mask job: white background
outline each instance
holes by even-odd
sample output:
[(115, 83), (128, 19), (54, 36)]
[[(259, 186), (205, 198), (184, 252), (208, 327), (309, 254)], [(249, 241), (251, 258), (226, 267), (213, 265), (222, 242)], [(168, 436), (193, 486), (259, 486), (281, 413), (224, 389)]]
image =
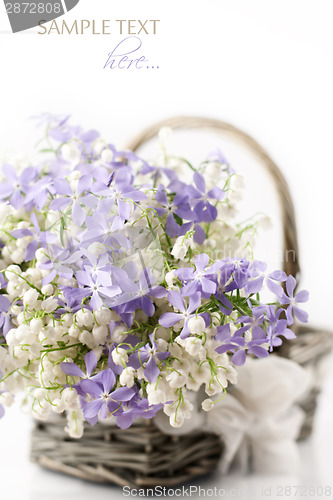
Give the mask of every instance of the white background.
[[(332, 232), (332, 194), (333, 38), (332, 26), (333, 8), (330, 0), (311, 1), (223, 0), (170, 0), (166, 1), (146, 0), (81, 0), (78, 6), (65, 16), (68, 22), (75, 19), (160, 19), (157, 35), (144, 35), (142, 52), (159, 70), (103, 70), (107, 55), (122, 38), (116, 34), (112, 36), (37, 36), (36, 30), (14, 35), (8, 34), (10, 28), (2, 2), (0, 6), (0, 55), (1, 66), (0, 121), (1, 152), (29, 152), (37, 136), (29, 117), (46, 111), (73, 115), (73, 121), (86, 127), (99, 129), (109, 141), (121, 147), (141, 128), (165, 117), (182, 114), (209, 116), (229, 121), (251, 134), (268, 150), (286, 176), (295, 202), (301, 250), (302, 283), (312, 294), (308, 307), (311, 323), (331, 328)], [(0, 438), (1, 463), (6, 462), (7, 483), (13, 481), (12, 490), (0, 498), (47, 499), (64, 497), (77, 493), (79, 498), (106, 498), (112, 491), (85, 489), (74, 482), (61, 482), (57, 476), (42, 474), (22, 458), (26, 449), (27, 419), (13, 411), (0, 424)], [(305, 446), (314, 463), (303, 462), (303, 479), (308, 466), (316, 481), (333, 481), (333, 476), (326, 464), (331, 461), (333, 440), (329, 430), (329, 420), (333, 415), (328, 399), (323, 402), (318, 421), (316, 438)], [(256, 173), (255, 182), (263, 196), (271, 187)], [(16, 480), (20, 475), (25, 472), (26, 487), (19, 488)], [(47, 484), (60, 489), (51, 493), (45, 489)], [(326, 479), (315, 473), (319, 466)], [(332, 390), (327, 386), (327, 397), (332, 397)], [(242, 484), (240, 477), (232, 483)], [(32, 487), (31, 472), (35, 479)], [(313, 457), (313, 445), (317, 451)]]

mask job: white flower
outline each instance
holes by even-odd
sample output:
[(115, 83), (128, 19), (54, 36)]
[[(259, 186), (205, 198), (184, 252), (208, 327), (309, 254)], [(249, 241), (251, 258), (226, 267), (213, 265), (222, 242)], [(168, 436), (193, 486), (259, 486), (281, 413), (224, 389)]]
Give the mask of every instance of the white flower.
[(80, 342), (86, 345), (91, 349), (94, 349), (96, 346), (96, 342), (92, 334), (92, 333), (87, 330), (83, 330), (85, 331), (80, 332), (78, 338)]
[(158, 384), (154, 383), (148, 383), (146, 387), (147, 393), (147, 397), (150, 405), (155, 405), (160, 403), (165, 404), (167, 400), (167, 392), (165, 387), (165, 383), (161, 380)]
[(42, 347), (39, 343), (32, 343), (28, 348), (29, 352), (31, 355), (32, 359), (37, 359), (39, 358)]
[(51, 296), (54, 292), (54, 290), (53, 285), (49, 284), (43, 286), (41, 290), (42, 294), (44, 295)]
[(176, 243), (173, 248), (171, 252), (172, 255), (177, 259), (183, 260), (185, 257), (187, 253), (188, 249), (189, 248), (185, 246), (187, 245), (181, 245)]
[(108, 327), (104, 325), (100, 325), (102, 326), (94, 326), (92, 330), (93, 335), (95, 339), (99, 344), (103, 344), (105, 341), (109, 332)]
[(174, 270), (173, 270), (166, 273), (165, 278), (165, 280), (167, 284), (169, 289), (172, 289), (173, 285), (174, 287), (174, 282), (176, 278), (176, 274), (175, 274)]
[(230, 181), (230, 185), (231, 189), (236, 190), (234, 191), (239, 191), (245, 188), (246, 183), (245, 180), (244, 176), (237, 174), (236, 176), (235, 174), (231, 176)]
[(48, 313), (53, 312), (58, 306), (58, 301), (56, 298), (50, 297), (48, 298), (42, 302), (41, 307), (41, 309)]
[(190, 401), (185, 399), (181, 405), (176, 402), (168, 408), (165, 408), (169, 405), (165, 405), (164, 412), (168, 415), (169, 413), (169, 419), (171, 427), (181, 427), (183, 424), (185, 419), (191, 418), (191, 413), (193, 409), (193, 405)]
[(229, 365), (225, 368), (227, 368), (227, 377), (228, 381), (233, 384), (237, 384), (238, 380), (238, 373), (235, 368), (231, 365)]
[(184, 345), (185, 349), (191, 356), (196, 357), (200, 351), (203, 352), (204, 358), (205, 356), (205, 352), (206, 352), (202, 344), (201, 340), (202, 339), (189, 337), (185, 339)]
[(117, 348), (112, 351), (112, 358), (115, 364), (118, 365), (122, 366), (124, 364), (122, 363), (126, 363), (128, 359), (127, 351), (125, 349), (117, 347)]
[(99, 325), (108, 325), (112, 320), (112, 311), (109, 309), (105, 308), (101, 308), (101, 309), (95, 311), (95, 316), (96, 320)]
[(185, 257), (190, 247), (193, 248), (194, 243), (192, 237), (191, 237), (182, 236), (178, 237), (173, 248), (171, 252), (172, 255), (177, 259), (183, 260)]
[(268, 230), (272, 228), (272, 222), (271, 218), (267, 216), (264, 216), (260, 218), (258, 222), (258, 227), (264, 230)]
[(69, 313), (66, 313), (66, 314), (62, 316), (62, 322), (64, 326), (68, 328), (72, 326), (73, 324), (73, 314)]
[(113, 154), (111, 150), (108, 148), (107, 148), (103, 150), (101, 155), (101, 159), (103, 163), (108, 163), (112, 162), (113, 158)]
[(191, 333), (200, 334), (204, 331), (206, 325), (204, 319), (200, 316), (196, 317), (192, 317), (188, 322), (188, 326)]
[(35, 256), (38, 263), (41, 264), (45, 264), (47, 261), (48, 263), (49, 257), (45, 254), (45, 250), (41, 248), (37, 249)]
[(3, 393), (2, 392), (0, 399), (0, 404), (4, 406), (5, 407), (11, 407), (15, 400), (13, 395), (11, 393), (7, 392)]
[(55, 411), (57, 413), (61, 413), (65, 411), (66, 409), (66, 405), (65, 401), (61, 398), (58, 398), (53, 401), (53, 411)]
[(132, 367), (126, 367), (120, 375), (119, 381), (122, 386), (125, 386), (129, 388), (133, 387), (134, 383), (134, 379), (135, 369)]
[(186, 386), (189, 390), (198, 391), (201, 385), (208, 383), (211, 377), (211, 371), (209, 367), (208, 363), (203, 363), (205, 364), (200, 365), (195, 362), (194, 361), (191, 367), (190, 376), (187, 381)]
[(6, 276), (9, 281), (19, 282), (20, 280), (20, 276), (22, 273), (22, 272), (21, 268), (17, 265), (9, 265), (7, 268), (6, 272)]
[(61, 149), (62, 155), (65, 161), (69, 162), (70, 163), (75, 164), (79, 163), (79, 162), (81, 158), (81, 153), (77, 145), (73, 142), (65, 144), (64, 144)]
[(80, 410), (74, 410), (76, 411), (68, 412), (67, 415), (67, 425), (64, 430), (68, 433), (71, 438), (78, 438), (82, 437), (84, 429), (84, 419), (83, 412)]
[(94, 141), (92, 146), (94, 151), (96, 154), (97, 155), (101, 155), (102, 151), (105, 147), (106, 146), (106, 142), (103, 139), (99, 138)]
[(52, 407), (51, 409), (51, 404), (46, 401), (44, 401), (43, 403), (43, 407), (41, 404), (35, 404), (34, 411), (37, 415), (39, 419), (43, 420), (47, 420), (48, 416), (49, 417)]
[(170, 329), (159, 326), (155, 331), (155, 336), (156, 340), (162, 339), (166, 341), (170, 340)]
[(202, 402), (202, 409), (207, 412), (211, 410), (214, 406), (214, 404), (213, 402), (209, 397)]
[(39, 295), (38, 291), (34, 289), (30, 288), (24, 295), (23, 300), (24, 305), (27, 306), (32, 309), (36, 306)]
[(180, 373), (176, 371), (172, 371), (167, 375), (166, 379), (169, 383), (170, 387), (175, 388), (180, 388), (184, 386), (187, 380), (187, 376), (183, 373)]
[[(79, 328), (78, 328), (72, 324), (69, 328), (68, 332), (70, 336), (76, 339), (80, 336), (81, 332)], [(90, 333), (89, 331), (88, 333)]]
[(10, 256), (11, 256), (12, 261), (17, 264), (21, 264), (24, 260), (24, 249), (21, 249), (21, 248), (12, 252)]
[(70, 409), (79, 409), (80, 407), (80, 399), (78, 394), (76, 390), (68, 387), (67, 386), (62, 393), (62, 397), (65, 402), (67, 403), (67, 407)]
[(177, 412), (175, 411), (172, 412), (169, 418), (170, 425), (173, 427), (178, 428), (182, 426), (184, 422), (185, 418), (183, 413), (179, 410)]
[(7, 218), (14, 210), (14, 208), (7, 202), (5, 203), (1, 203), (0, 206), (0, 223), (2, 226), (5, 222)]
[(125, 325), (117, 325), (113, 330), (111, 337), (112, 342), (117, 343), (118, 343), (122, 342), (125, 337), (124, 334), (128, 329)]
[(226, 389), (228, 385), (228, 378), (226, 370), (222, 368), (218, 368), (217, 373), (214, 379), (210, 380), (206, 385), (205, 391), (208, 396), (212, 396), (219, 393), (223, 392), (223, 389)]
[(93, 326), (94, 322), (94, 318), (92, 312), (86, 309), (83, 311), (80, 309), (75, 315), (75, 320), (78, 326), (84, 327), (88, 329), (89, 329)]

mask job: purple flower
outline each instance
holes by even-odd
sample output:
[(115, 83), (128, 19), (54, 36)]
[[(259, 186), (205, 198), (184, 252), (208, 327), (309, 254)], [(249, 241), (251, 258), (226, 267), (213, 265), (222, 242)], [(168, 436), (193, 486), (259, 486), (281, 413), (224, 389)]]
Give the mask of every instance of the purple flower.
[[(69, 120), (70, 116), (63, 117), (45, 114), (47, 115), (42, 119), (52, 126), (49, 131), (49, 137), (59, 142), (63, 143), (68, 142), (72, 139), (79, 139), (78, 146), (82, 148), (83, 154), (90, 149), (92, 142), (96, 140), (99, 136), (98, 132), (94, 130), (84, 131), (81, 127), (77, 126), (73, 126), (69, 124)], [(83, 143), (84, 147), (83, 149), (80, 142)]]
[(0, 199), (4, 200), (5, 199), (9, 198), (10, 203), (17, 209), (21, 208), (24, 203), (24, 196), (29, 190), (30, 186), (34, 181), (38, 174), (37, 169), (33, 167), (29, 167), (23, 170), (22, 174), (19, 176), (17, 175), (16, 170), (13, 166), (8, 164), (4, 164), (2, 170), (4, 174), (8, 181), (7, 183), (1, 183), (0, 188)]
[(157, 379), (160, 373), (158, 365), (163, 361), (169, 357), (170, 353), (168, 352), (158, 352), (158, 347), (154, 339), (153, 334), (150, 334), (150, 343), (148, 343), (144, 346), (139, 349), (139, 351), (132, 354), (129, 359), (129, 365), (136, 369), (137, 369), (141, 366), (144, 366), (144, 373), (146, 377), (150, 383), (154, 383)]
[(137, 393), (131, 400), (127, 402), (123, 402), (121, 407), (115, 416), (117, 425), (122, 429), (126, 429), (130, 427), (135, 419), (138, 418), (150, 419), (154, 417), (158, 411), (164, 406), (161, 404), (150, 406), (147, 399), (140, 399)]
[(154, 207), (160, 218), (161, 217), (168, 212), (165, 228), (167, 234), (172, 238), (178, 236), (180, 231), (180, 227), (177, 223), (174, 216), (175, 215), (182, 219), (190, 221), (194, 219), (195, 215), (192, 211), (189, 204), (189, 198), (185, 192), (177, 193), (173, 195), (173, 199), (168, 198), (165, 187), (161, 183), (158, 187), (155, 197), (156, 201), (164, 208)]
[(285, 312), (285, 310), (281, 308), (277, 310), (274, 305), (270, 305), (266, 307), (267, 319), (269, 323), (267, 330), (267, 334), (270, 344), (270, 352), (272, 352), (274, 347), (281, 346), (282, 342), (281, 336), (289, 340), (296, 338), (295, 333), (287, 327), (288, 323), (286, 319), (280, 319), (281, 314)]
[(294, 291), (296, 286), (296, 282), (295, 278), (291, 275), (289, 275), (286, 281), (286, 289), (287, 295), (281, 286), (276, 290), (280, 304), (284, 305), (288, 305), (286, 312), (286, 316), (289, 326), (294, 322), (293, 316), (293, 312), (297, 319), (302, 322), (308, 322), (308, 314), (297, 306), (298, 303), (303, 303), (308, 301), (309, 295), (308, 291), (302, 290), (298, 292), (294, 296)]
[(233, 279), (235, 283), (237, 288), (240, 289), (245, 287), (248, 281), (249, 277), (249, 262), (245, 259), (236, 259), (233, 261), (234, 265)]
[(118, 285), (113, 285), (112, 282), (111, 275), (106, 277), (104, 274), (99, 274), (95, 277), (92, 277), (87, 271), (81, 270), (76, 273), (76, 277), (78, 284), (84, 287), (77, 289), (77, 293), (82, 297), (91, 297), (90, 305), (93, 309), (97, 309), (101, 308), (104, 303), (103, 298), (111, 298), (121, 293), (121, 289)]
[[(59, 296), (58, 298), (59, 308), (55, 312), (56, 317), (60, 317), (63, 314), (68, 313), (74, 313), (78, 311), (82, 306), (82, 302), (81, 302), (84, 297), (80, 297), (76, 292), (77, 289), (67, 286), (62, 286), (61, 288), (65, 301), (61, 300)], [(90, 310), (86, 304), (84, 307)]]
[(25, 199), (25, 203), (27, 206), (30, 202), (40, 212), (44, 207), (48, 199), (49, 192), (53, 196), (55, 193), (55, 189), (53, 183), (53, 176), (47, 175), (36, 181), (31, 185), (29, 190), (26, 195)]
[[(134, 202), (144, 201), (147, 197), (143, 192), (137, 189), (132, 185), (133, 177), (129, 170), (125, 167), (114, 172), (111, 175), (109, 183), (109, 187), (105, 186), (104, 189), (97, 191), (98, 195), (105, 197), (104, 204), (106, 209), (110, 210), (114, 202), (118, 208), (118, 213), (121, 218), (125, 220), (129, 219)], [(109, 197), (109, 204), (107, 202)], [(127, 201), (131, 199), (131, 202)]]
[(4, 295), (0, 295), (0, 329), (3, 336), (6, 337), (6, 336), (8, 332), (12, 327), (11, 322), (11, 316), (8, 311), (10, 310), (11, 304), (10, 300), (6, 297)]
[(85, 399), (81, 398), (81, 404), (85, 418), (89, 422), (93, 425), (97, 420), (99, 415), (104, 420), (109, 412), (115, 413), (120, 409), (123, 401), (128, 401), (133, 397), (135, 393), (133, 389), (125, 387), (114, 389), (116, 378), (112, 370), (108, 368), (100, 373), (100, 377), (98, 382), (86, 379), (81, 381), (80, 386), (83, 392), (87, 395)]
[(152, 298), (163, 298), (167, 293), (166, 289), (161, 286), (154, 286), (155, 279), (149, 269), (144, 269), (140, 274), (138, 284), (132, 281), (130, 290), (128, 290), (132, 296), (137, 297), (132, 300), (128, 300), (121, 309), (124, 313), (130, 313), (134, 312), (138, 309), (142, 309), (145, 314), (149, 317), (152, 317), (155, 311), (155, 307)]
[(159, 180), (163, 177), (163, 173), (169, 180), (171, 180), (176, 178), (176, 174), (173, 169), (167, 167), (163, 167), (150, 165), (147, 163), (145, 161), (140, 172), (142, 175), (146, 175), (151, 174), (151, 178), (154, 182), (155, 186)]
[(109, 218), (103, 213), (99, 211), (95, 210), (94, 215), (86, 217), (85, 221), (87, 229), (82, 233), (82, 242), (84, 243), (88, 242), (89, 243), (98, 241), (102, 242), (106, 245), (113, 247), (115, 242), (117, 242), (117, 235), (115, 232), (122, 230), (124, 226), (124, 222), (122, 218), (118, 216), (113, 216)]
[[(71, 362), (62, 362), (60, 365), (62, 370), (65, 374), (69, 376), (80, 377), (84, 379), (93, 379), (96, 375), (92, 377), (91, 376), (97, 365), (98, 360), (96, 355), (93, 350), (91, 351), (84, 356), (84, 360), (86, 369), (86, 373), (79, 367), (75, 364)], [(76, 387), (80, 385), (81, 384), (76, 384)]]
[(87, 250), (83, 250), (87, 258), (87, 259), (82, 262), (82, 268), (94, 279), (99, 280), (104, 283), (112, 284), (111, 277), (111, 271), (110, 256), (106, 253), (99, 256), (99, 257), (92, 253)]
[(204, 298), (209, 298), (210, 295), (216, 293), (217, 286), (215, 278), (216, 272), (221, 266), (222, 264), (218, 262), (207, 268), (209, 261), (209, 256), (204, 253), (195, 258), (195, 264), (196, 268), (195, 272), (192, 268), (182, 268), (176, 271), (177, 276), (184, 282), (186, 282), (181, 291), (182, 296), (189, 296), (198, 291), (203, 293), (207, 296)]
[(234, 269), (234, 263), (227, 261), (223, 261), (223, 266), (218, 270), (217, 275), (218, 280), (217, 289), (215, 295), (219, 303), (219, 307), (223, 314), (228, 315), (232, 313), (233, 309), (233, 305), (227, 297), (226, 293), (234, 290), (238, 287), (234, 281), (230, 282)]
[(240, 335), (238, 330), (232, 337), (230, 330), (230, 325), (229, 323), (218, 328), (216, 338), (221, 344), (216, 350), (219, 354), (227, 352), (233, 352), (231, 360), (236, 366), (240, 366), (244, 364), (246, 360), (246, 351), (251, 354), (259, 358), (267, 357), (269, 354), (267, 350), (260, 345), (266, 343), (267, 343), (267, 338), (263, 339), (255, 339), (248, 341)]
[[(50, 273), (42, 279), (42, 284), (43, 286), (53, 281), (57, 275), (64, 278), (69, 279), (73, 276), (74, 271), (72, 270), (78, 267), (81, 255), (80, 251), (69, 248), (63, 249), (55, 245), (53, 245), (48, 247), (48, 251), (50, 258), (50, 260), (43, 264), (38, 265), (42, 269), (49, 269)], [(66, 246), (69, 247), (69, 244)]]
[(195, 206), (194, 210), (197, 217), (197, 222), (212, 222), (216, 220), (217, 214), (217, 210), (215, 206), (208, 201), (212, 199), (219, 201), (224, 197), (224, 193), (221, 189), (216, 186), (210, 190), (206, 194), (206, 186), (205, 181), (203, 176), (197, 172), (195, 172), (193, 177), (194, 181), (196, 187), (192, 186), (189, 186), (188, 191), (189, 195), (195, 200)]
[(53, 210), (60, 211), (69, 206), (71, 206), (72, 220), (81, 227), (85, 219), (85, 214), (81, 205), (85, 205), (93, 209), (97, 204), (97, 199), (89, 192), (92, 182), (92, 177), (88, 175), (80, 177), (77, 187), (74, 191), (67, 180), (58, 178), (54, 179), (54, 187), (57, 194), (62, 195), (57, 197), (50, 203), (49, 208)]
[[(207, 157), (208, 160), (213, 161), (214, 161), (221, 164), (222, 165), (228, 165), (228, 163), (227, 159), (223, 153), (218, 147), (217, 149), (211, 152)], [(233, 169), (230, 173), (234, 173)]]
[(274, 293), (278, 290), (279, 292), (279, 286), (277, 282), (282, 282), (286, 281), (287, 277), (286, 273), (278, 270), (268, 274), (266, 273), (267, 265), (266, 263), (259, 261), (254, 261), (249, 269), (249, 280), (245, 287), (245, 291), (247, 295), (254, 294), (260, 292), (266, 278), (266, 283), (269, 289)]
[(266, 339), (266, 334), (262, 327), (264, 319), (265, 306), (252, 307), (252, 316), (240, 316), (235, 322), (235, 324), (239, 323), (243, 323), (245, 325), (238, 330), (238, 334), (242, 334), (252, 328), (252, 339)]
[[(168, 302), (172, 305), (177, 309), (181, 311), (180, 313), (169, 312), (165, 313), (160, 317), (159, 322), (162, 326), (168, 328), (174, 325), (180, 321), (184, 321), (184, 323), (180, 336), (182, 339), (188, 337), (190, 333), (188, 326), (188, 322), (191, 318), (196, 316), (195, 312), (201, 304), (201, 296), (199, 292), (195, 293), (189, 297), (189, 304), (187, 308), (183, 298), (178, 292), (174, 291), (170, 291), (168, 295)], [(202, 313), (201, 316), (205, 317)]]

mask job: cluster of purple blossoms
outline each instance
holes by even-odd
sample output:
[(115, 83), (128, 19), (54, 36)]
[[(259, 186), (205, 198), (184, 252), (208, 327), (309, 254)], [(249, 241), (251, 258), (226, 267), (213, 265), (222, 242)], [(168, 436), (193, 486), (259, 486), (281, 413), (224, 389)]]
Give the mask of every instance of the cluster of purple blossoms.
[[(225, 255), (217, 260), (214, 256), (216, 233), (222, 236), (226, 224), (222, 209), (232, 205), (230, 184), (234, 175), (221, 152), (182, 176), (183, 160), (175, 170), (168, 164), (151, 164), (129, 151), (117, 151), (113, 145), (104, 142), (96, 131), (85, 132), (79, 127), (72, 127), (67, 119), (54, 119), (48, 126), (48, 158), (36, 166), (28, 166), (18, 173), (13, 165), (5, 164), (2, 169), (4, 179), (0, 189), (1, 261), (0, 329), (3, 342), (0, 347), (15, 355), (1, 358), (0, 392), (5, 390), (5, 377), (14, 389), (14, 377), (22, 376), (37, 412), (43, 419), (55, 407), (77, 415), (81, 412), (85, 420), (93, 426), (99, 419), (114, 418), (119, 427), (128, 428), (136, 418), (152, 418), (161, 408), (174, 419), (172, 425), (180, 425), (190, 405), (185, 396), (205, 360), (211, 371), (194, 383), (205, 384), (209, 395), (213, 385), (224, 391), (225, 382), (217, 377), (222, 365), (232, 380), (232, 366), (244, 364), (247, 356), (266, 357), (286, 339), (295, 338), (291, 328), (294, 320), (307, 321), (307, 314), (298, 306), (309, 298), (306, 291), (295, 292), (296, 280), (281, 271), (266, 274), (266, 264), (241, 256)], [(261, 302), (260, 293), (266, 287), (277, 299), (268, 305)], [(221, 179), (207, 175), (210, 166), (221, 171)], [(234, 229), (234, 239), (241, 241), (246, 232)], [(45, 361), (45, 353), (53, 355)]]
[[(182, 326), (180, 337), (185, 338), (191, 335), (189, 327), (189, 320), (194, 317), (202, 317), (207, 328), (210, 323), (209, 305), (213, 302), (217, 304), (224, 317), (225, 324), (218, 327), (215, 339), (221, 344), (216, 348), (217, 353), (232, 352), (232, 362), (236, 365), (243, 365), (246, 360), (246, 352), (260, 358), (268, 356), (272, 349), (282, 344), (282, 337), (289, 339), (295, 338), (294, 332), (289, 328), (294, 322), (294, 314), (301, 322), (307, 322), (307, 313), (299, 308), (298, 304), (308, 300), (308, 292), (304, 290), (294, 294), (296, 282), (293, 276), (288, 276), (280, 271), (273, 272), (266, 277), (258, 276), (258, 269), (266, 269), (265, 264), (261, 262), (255, 261), (251, 264), (246, 259), (234, 260), (229, 258), (218, 261), (208, 267), (209, 259), (208, 254), (202, 254), (194, 259), (195, 268), (181, 268), (175, 272), (182, 284), (180, 292), (170, 291), (168, 295), (168, 302), (180, 312), (168, 312), (163, 314), (159, 321), (162, 326), (169, 328), (181, 322)], [(270, 290), (274, 290), (279, 304), (287, 306), (287, 308), (261, 304), (253, 295), (259, 294), (264, 286), (264, 280)], [(228, 318), (235, 309), (240, 313), (236, 320), (230, 322)], [(225, 301), (221, 301), (221, 284), (224, 289), (223, 293)], [(280, 281), (285, 283), (285, 289), (281, 286)], [(230, 304), (230, 308), (225, 307), (226, 301)], [(235, 331), (231, 335), (231, 324)]]

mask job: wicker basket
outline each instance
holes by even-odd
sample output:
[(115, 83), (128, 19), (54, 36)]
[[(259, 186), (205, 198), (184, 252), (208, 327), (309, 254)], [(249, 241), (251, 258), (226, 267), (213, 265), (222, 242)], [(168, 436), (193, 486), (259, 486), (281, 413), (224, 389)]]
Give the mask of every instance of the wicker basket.
[[(127, 430), (122, 430), (114, 425), (98, 424), (92, 428), (86, 424), (84, 436), (79, 440), (70, 439), (64, 431), (64, 417), (56, 415), (47, 422), (37, 422), (32, 435), (32, 445), (31, 456), (32, 460), (47, 468), (87, 480), (99, 482), (140, 487), (160, 486), (173, 486), (214, 471), (223, 451), (223, 444), (215, 434), (209, 433), (209, 429), (203, 432), (195, 432), (185, 436), (169, 436), (162, 433), (151, 421), (135, 424)], [(128, 145), (129, 149), (135, 151), (147, 141), (155, 137), (161, 127), (167, 126), (176, 129), (190, 129), (201, 128), (228, 136), (238, 141), (256, 155), (273, 179), (279, 195), (283, 223), (284, 251), (292, 250), (295, 258), (284, 262), (284, 271), (297, 277), (300, 270), (294, 207), (285, 178), (264, 149), (252, 138), (232, 125), (217, 120), (192, 117), (178, 117), (168, 119), (154, 125), (143, 132)], [(306, 418), (300, 434), (300, 439), (307, 437), (311, 433), (316, 407), (316, 403), (323, 379), (323, 370), (333, 345), (333, 336), (331, 332), (308, 327), (296, 327), (298, 339), (283, 343), (277, 354), (295, 361), (307, 369), (312, 374), (312, 387), (299, 403), (305, 412)]]

